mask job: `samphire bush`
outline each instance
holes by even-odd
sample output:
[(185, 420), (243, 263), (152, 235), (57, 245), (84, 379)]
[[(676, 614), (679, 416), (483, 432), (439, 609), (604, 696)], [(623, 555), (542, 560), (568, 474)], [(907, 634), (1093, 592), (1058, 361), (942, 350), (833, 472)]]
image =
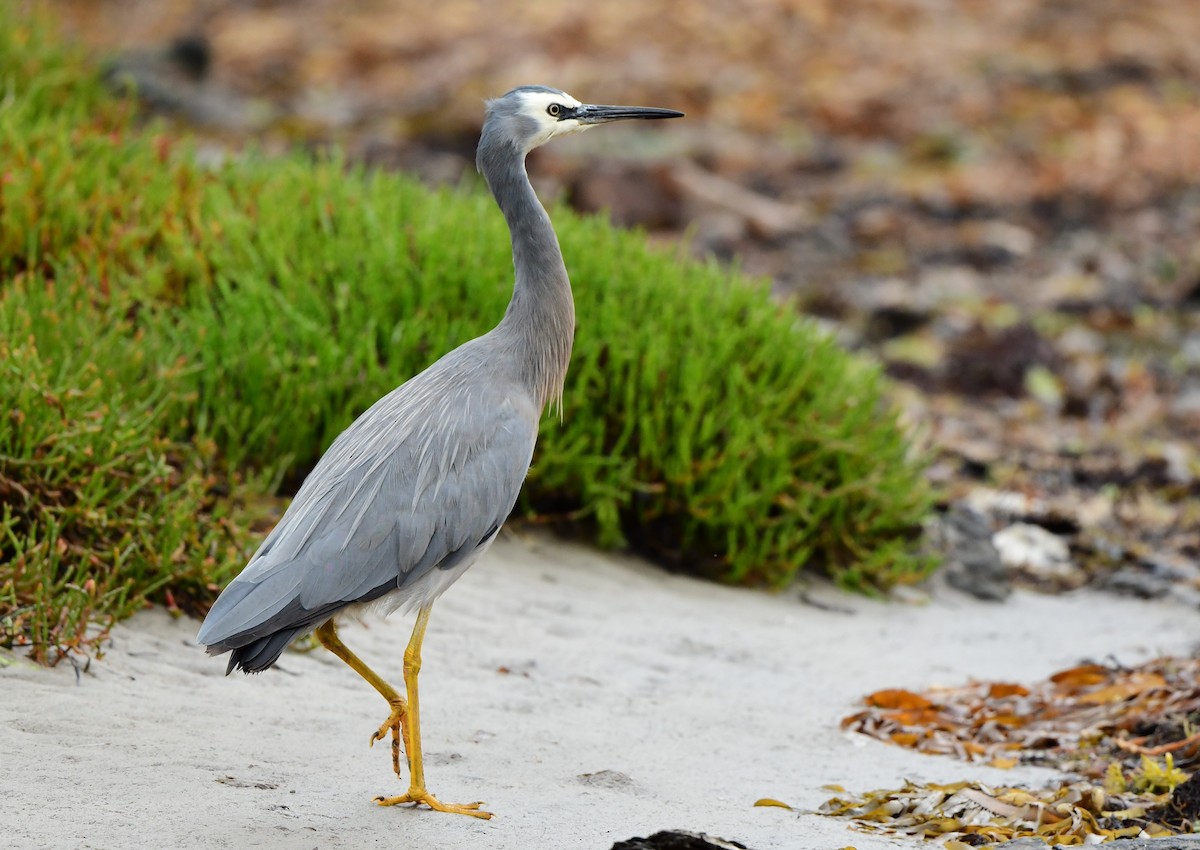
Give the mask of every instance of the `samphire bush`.
[[(253, 542), (242, 527), (262, 513), (253, 497), (299, 480), (337, 433), (374, 400), (455, 346), (499, 321), (511, 290), (511, 260), (505, 223), (479, 184), (433, 192), (402, 175), (365, 172), (332, 158), (239, 156), (214, 169), (201, 166), (186, 135), (139, 120), (132, 105), (103, 93), (93, 68), (46, 34), (50, 29), (5, 7), (0, 13), (0, 155), (0, 643), (34, 642), (40, 648), (86, 644), (89, 618), (124, 615), (150, 599), (187, 600), (198, 608), (241, 565)], [(784, 586), (803, 567), (814, 564), (848, 587), (867, 589), (915, 579), (931, 568), (913, 545), (931, 496), (894, 413), (883, 400), (877, 366), (845, 352), (813, 325), (771, 301), (763, 284), (647, 246), (643, 237), (555, 208), (554, 218), (575, 288), (579, 328), (561, 416), (548, 416), (518, 513), (567, 521), (605, 546), (629, 545), (677, 569), (726, 581)]]

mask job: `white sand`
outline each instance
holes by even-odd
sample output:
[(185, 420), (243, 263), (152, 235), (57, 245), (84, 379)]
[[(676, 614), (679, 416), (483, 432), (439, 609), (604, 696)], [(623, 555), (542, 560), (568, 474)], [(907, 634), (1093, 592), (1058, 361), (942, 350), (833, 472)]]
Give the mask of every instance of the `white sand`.
[[(972, 677), (1030, 681), (1085, 658), (1136, 662), (1157, 654), (1186, 652), (1200, 633), (1200, 612), (1174, 603), (1130, 601), (1089, 592), (1058, 598), (1021, 594), (1003, 605), (986, 605), (943, 590), (928, 605), (871, 602), (822, 589), (821, 598), (855, 609), (853, 615), (817, 610), (794, 597), (724, 588), (667, 575), (633, 561), (538, 537), (504, 540), (435, 606), (425, 649), (422, 703), (429, 787), (446, 802), (483, 799), (496, 817), (491, 822), (370, 803), (376, 793), (400, 793), (386, 744), (368, 750), (367, 739), (387, 713), (382, 699), (327, 652), (286, 653), (278, 667), (257, 677), (223, 676), (225, 660), (209, 658), (191, 643), (198, 624), (151, 610), (114, 629), (111, 649), (78, 680), (69, 663), (47, 672), (21, 662), (0, 670), (0, 846), (11, 848), (312, 848), (608, 848), (615, 841), (672, 827), (704, 831), (757, 848), (883, 848), (913, 843), (849, 831), (846, 822), (751, 804), (768, 795), (810, 810), (830, 795), (820, 787), (831, 782), (861, 791), (916, 780), (1038, 781), (1047, 774), (1029, 768), (1003, 772), (844, 735), (837, 724), (860, 696), (883, 687), (960, 683)], [(397, 684), (410, 617), (344, 629), (348, 644)]]

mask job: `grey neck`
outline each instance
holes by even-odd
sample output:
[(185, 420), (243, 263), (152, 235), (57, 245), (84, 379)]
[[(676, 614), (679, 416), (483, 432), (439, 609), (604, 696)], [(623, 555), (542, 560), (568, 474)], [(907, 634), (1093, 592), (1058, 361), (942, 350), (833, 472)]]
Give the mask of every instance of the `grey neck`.
[(513, 294), (505, 315), (494, 332), (511, 347), (516, 359), (519, 377), (537, 401), (539, 409), (560, 402), (573, 340), (575, 317), (571, 288), (557, 239), (548, 215), (533, 191), (525, 167), (525, 153), (508, 142), (495, 139), (486, 126), (477, 155), (477, 164), (506, 219), (511, 234), (515, 279)]

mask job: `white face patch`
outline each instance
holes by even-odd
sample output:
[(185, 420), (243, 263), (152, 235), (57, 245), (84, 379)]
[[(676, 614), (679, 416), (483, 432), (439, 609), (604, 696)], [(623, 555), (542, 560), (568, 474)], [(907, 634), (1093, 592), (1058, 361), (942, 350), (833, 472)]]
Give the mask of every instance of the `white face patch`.
[(535, 91), (521, 92), (522, 105), (520, 110), (522, 114), (536, 122), (539, 131), (530, 139), (530, 149), (540, 146), (554, 138), (587, 130), (592, 125), (584, 125), (573, 119), (560, 119), (550, 114), (549, 110), (553, 104), (566, 109), (574, 108), (581, 105), (580, 101), (565, 93), (555, 93)]

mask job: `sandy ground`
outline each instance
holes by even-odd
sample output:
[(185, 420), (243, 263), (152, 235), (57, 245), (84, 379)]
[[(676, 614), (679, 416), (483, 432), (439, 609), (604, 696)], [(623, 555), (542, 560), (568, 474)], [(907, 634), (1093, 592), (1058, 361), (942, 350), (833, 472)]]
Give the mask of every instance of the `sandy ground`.
[[(912, 780), (1040, 781), (1046, 774), (1033, 769), (1002, 771), (924, 755), (840, 732), (838, 721), (861, 695), (882, 687), (959, 683), (971, 677), (1032, 680), (1086, 658), (1136, 662), (1155, 654), (1188, 652), (1200, 631), (1200, 612), (1167, 602), (1145, 603), (1085, 592), (1060, 598), (1020, 594), (1004, 605), (985, 605), (942, 589), (926, 604), (872, 602), (820, 589), (817, 595), (854, 610), (843, 614), (803, 605), (795, 596), (736, 590), (669, 576), (637, 562), (538, 537), (505, 539), (434, 607), (420, 682), (430, 790), (446, 801), (486, 800), (492, 822), (371, 804), (374, 794), (400, 792), (386, 746), (366, 747), (369, 735), (387, 714), (382, 699), (327, 652), (287, 653), (278, 667), (258, 677), (223, 677), (224, 661), (210, 658), (192, 643), (197, 623), (150, 610), (114, 630), (111, 649), (79, 678), (68, 663), (48, 671), (19, 662), (0, 669), (0, 844), (9, 848), (460, 848), (609, 848), (613, 842), (670, 828), (705, 831), (757, 849), (917, 846), (912, 842), (849, 831), (846, 822), (751, 804), (766, 795), (812, 810), (827, 797), (826, 782), (861, 791)], [(346, 642), (398, 683), (409, 617), (344, 628)]]

